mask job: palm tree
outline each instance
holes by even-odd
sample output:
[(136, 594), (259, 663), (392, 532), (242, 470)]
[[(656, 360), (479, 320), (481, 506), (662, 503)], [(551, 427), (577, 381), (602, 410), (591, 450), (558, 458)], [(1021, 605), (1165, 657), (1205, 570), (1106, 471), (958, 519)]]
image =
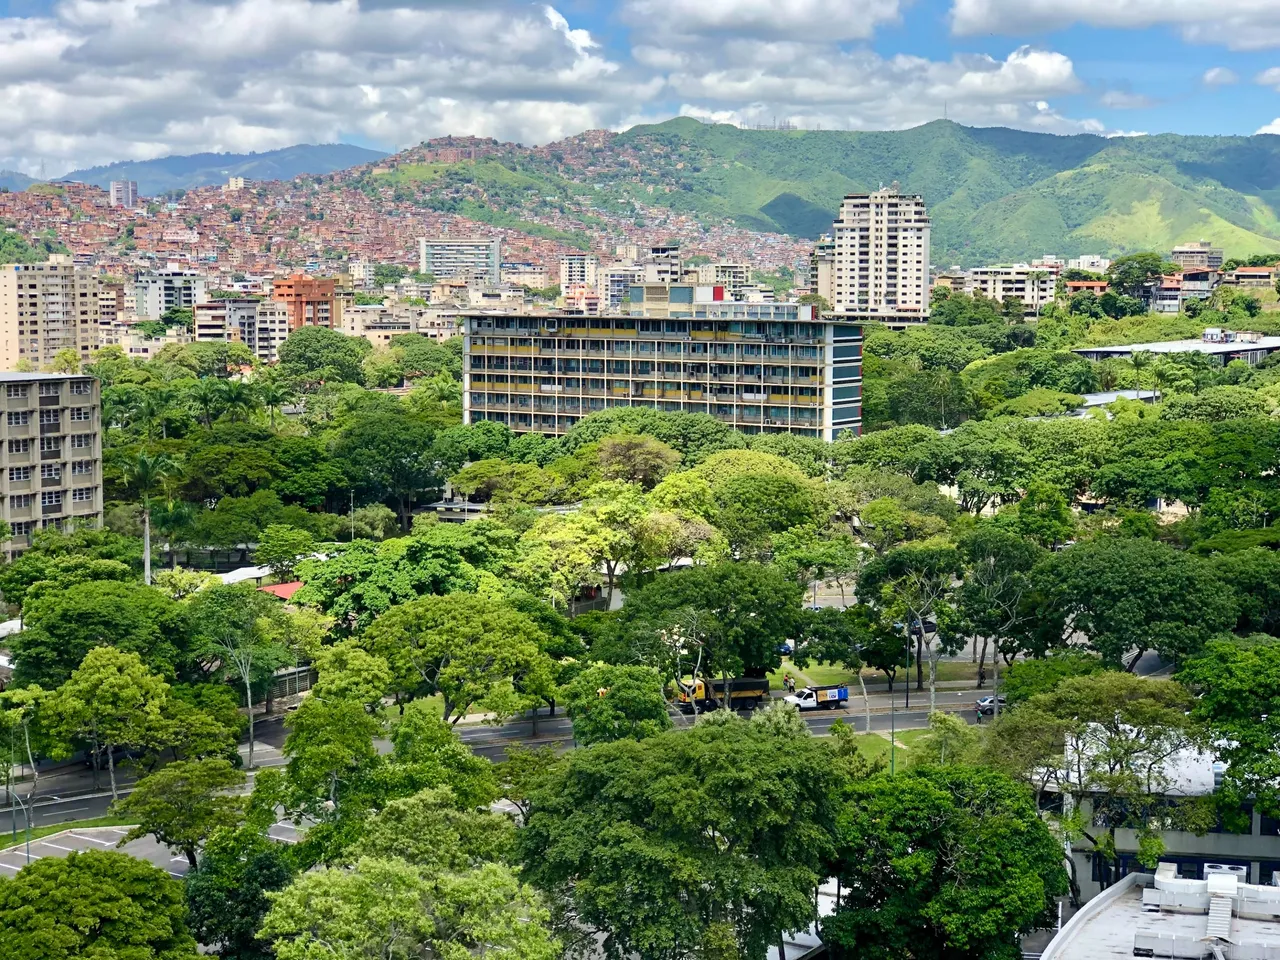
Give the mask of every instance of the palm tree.
[(229, 380), (220, 382), (220, 399), (224, 412), (233, 422), (246, 419), (258, 409), (259, 401), (255, 392), (246, 382)]
[(172, 402), (172, 391), (163, 387), (146, 389), (129, 408), (130, 421), (143, 423), (146, 441), (150, 442), (154, 439), (154, 428), (157, 422), (161, 424), (162, 434), (167, 440), (167, 430), (165, 419)]
[(194, 505), (185, 501), (169, 498), (162, 504), (157, 504), (154, 510), (154, 518), (156, 527), (165, 538), (169, 546), (171, 568), (177, 568), (177, 549), (184, 536), (190, 534), (195, 528), (196, 509)]
[(266, 380), (258, 384), (257, 389), (258, 399), (267, 411), (271, 428), (274, 432), (276, 425), (276, 415), (284, 405), (294, 398), (293, 392), (283, 383), (277, 380)]
[(177, 465), (171, 458), (163, 454), (152, 455), (141, 450), (133, 460), (124, 464), (123, 472), (126, 486), (137, 492), (141, 500), (144, 531), (144, 580), (147, 585), (152, 584), (151, 565), (151, 498), (156, 489), (165, 478), (172, 476), (177, 472)]
[(1154, 362), (1154, 355), (1148, 351), (1140, 351), (1133, 354), (1130, 361), (1134, 369), (1136, 377), (1138, 389), (1138, 399), (1141, 400), (1142, 377), (1142, 371), (1151, 366)]
[(220, 409), (222, 398), (222, 391), (219, 381), (214, 378), (207, 377), (199, 379), (188, 393), (189, 398), (200, 413), (205, 426), (210, 427)]

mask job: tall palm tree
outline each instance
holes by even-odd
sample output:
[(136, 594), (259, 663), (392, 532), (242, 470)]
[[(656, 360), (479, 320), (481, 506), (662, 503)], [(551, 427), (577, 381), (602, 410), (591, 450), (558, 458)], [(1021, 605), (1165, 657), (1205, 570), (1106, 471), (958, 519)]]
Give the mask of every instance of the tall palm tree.
[(144, 531), (144, 580), (147, 585), (152, 584), (151, 565), (151, 516), (152, 496), (163, 480), (177, 473), (177, 464), (165, 454), (152, 455), (141, 450), (133, 460), (124, 464), (123, 472), (126, 485), (129, 489), (136, 491), (141, 501)]
[(1142, 372), (1154, 363), (1154, 355), (1148, 351), (1138, 351), (1133, 354), (1130, 361), (1134, 369), (1137, 382), (1138, 392), (1138, 399), (1141, 400), (1142, 378)]
[(167, 430), (165, 419), (172, 404), (173, 395), (171, 390), (161, 387), (147, 389), (139, 395), (130, 408), (129, 415), (131, 422), (142, 423), (146, 441), (151, 442), (154, 438), (155, 425), (160, 423), (162, 435), (167, 438)]
[(177, 550), (180, 543), (195, 529), (196, 507), (191, 503), (171, 497), (153, 507), (155, 526), (165, 538), (169, 546), (171, 568), (177, 568)]
[(264, 406), (267, 411), (271, 428), (274, 432), (276, 425), (276, 416), (282, 407), (294, 398), (294, 393), (283, 383), (277, 380), (265, 380), (257, 385), (257, 393), (259, 402)]
[(211, 377), (199, 379), (194, 386), (190, 388), (188, 395), (189, 399), (199, 412), (201, 419), (206, 427), (211, 426), (212, 422), (221, 411), (222, 391), (218, 380)]
[(259, 407), (259, 400), (254, 390), (246, 382), (228, 380), (220, 382), (220, 398), (223, 410), (232, 422), (248, 419)]

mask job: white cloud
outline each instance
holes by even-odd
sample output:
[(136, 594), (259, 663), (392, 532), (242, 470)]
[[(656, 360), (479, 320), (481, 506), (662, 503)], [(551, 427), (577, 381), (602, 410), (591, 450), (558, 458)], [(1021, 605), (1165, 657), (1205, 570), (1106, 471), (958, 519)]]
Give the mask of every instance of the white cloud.
[(1269, 134), (1280, 135), (1280, 118), (1277, 118), (1270, 123), (1258, 129), (1255, 133), (1258, 134)]
[(1280, 93), (1280, 67), (1273, 67), (1259, 73), (1255, 76), (1254, 81), (1258, 85), (1274, 87)]
[(1101, 103), (1108, 108), (1117, 109), (1140, 109), (1149, 107), (1153, 105), (1152, 99), (1144, 95), (1125, 91), (1107, 91), (1100, 98)]
[(1141, 137), (1150, 135), (1147, 131), (1136, 131), (1114, 130), (1104, 134), (1109, 138), (1136, 137)]
[(1239, 82), (1239, 76), (1229, 68), (1221, 67), (1213, 67), (1206, 71), (1202, 78), (1202, 84), (1211, 87), (1217, 87), (1235, 84)]
[(1263, 49), (1280, 45), (1280, 21), (1275, 0), (1218, 0), (1214, 4), (1200, 0), (1074, 0), (1070, 4), (1054, 0), (953, 0), (951, 19), (953, 31), (959, 35), (1037, 33), (1061, 28), (1077, 23), (1114, 28), (1142, 28), (1160, 25), (1176, 26), (1188, 41), (1219, 44), (1235, 50)]
[(751, 0), (626, 0), (623, 13), (627, 20), (648, 34), (741, 36), (765, 39), (810, 39), (817, 37), (832, 41), (870, 38), (878, 24), (898, 22), (902, 10), (911, 0)]

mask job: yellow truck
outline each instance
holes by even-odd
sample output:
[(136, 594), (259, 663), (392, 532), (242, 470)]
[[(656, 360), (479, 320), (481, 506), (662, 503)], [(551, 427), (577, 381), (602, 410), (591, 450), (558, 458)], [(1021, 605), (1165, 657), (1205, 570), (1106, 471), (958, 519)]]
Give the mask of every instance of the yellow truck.
[(707, 681), (699, 679), (689, 683), (681, 681), (677, 686), (677, 704), (684, 713), (694, 713), (696, 704), (697, 711), (704, 712), (718, 709), (725, 701), (725, 685), (728, 684), (728, 697), (730, 706), (736, 710), (756, 708), (769, 699), (769, 682), (767, 678), (730, 678)]

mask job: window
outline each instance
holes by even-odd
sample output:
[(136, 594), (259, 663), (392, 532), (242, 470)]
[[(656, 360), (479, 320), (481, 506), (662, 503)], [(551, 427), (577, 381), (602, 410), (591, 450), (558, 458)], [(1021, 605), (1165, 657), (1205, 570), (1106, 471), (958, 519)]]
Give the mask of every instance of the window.
[(61, 468), (59, 464), (55, 463), (47, 463), (41, 465), (41, 475), (42, 479), (61, 479)]
[(35, 527), (35, 521), (16, 521), (10, 524), (12, 532), (15, 537), (29, 535)]
[(94, 488), (78, 488), (73, 490), (72, 497), (73, 502), (79, 503), (86, 502), (90, 502), (93, 500)]
[(73, 476), (81, 476), (92, 475), (93, 471), (93, 461), (87, 460), (81, 460), (72, 462), (71, 468)]
[(78, 449), (91, 449), (93, 446), (93, 434), (77, 434), (71, 436), (71, 447)]
[(89, 395), (92, 391), (92, 384), (88, 381), (76, 381), (71, 384), (70, 391), (73, 395)]
[(55, 436), (51, 437), (42, 437), (40, 443), (41, 452), (52, 452), (56, 453), (60, 451), (60, 438)]
[(33, 498), (33, 494), (14, 494), (9, 497), (9, 505), (11, 509), (25, 509), (31, 506)]
[(10, 439), (8, 442), (8, 452), (11, 454), (25, 453), (29, 452), (31, 443), (30, 439), (23, 438), (21, 439)]
[(39, 385), (39, 395), (43, 397), (50, 396), (58, 396), (60, 393), (60, 384), (56, 382), (44, 382)]
[(62, 503), (62, 491), (56, 490), (52, 491), (44, 491), (41, 495), (41, 500), (42, 506), (60, 506)]
[(70, 409), (70, 420), (74, 422), (85, 422), (92, 420), (92, 413), (90, 408), (86, 407), (78, 407)]
[(41, 425), (56, 425), (60, 423), (60, 411), (55, 409), (41, 409), (39, 416), (39, 421)]
[(26, 398), (28, 394), (28, 387), (24, 384), (11, 384), (6, 387), (7, 399), (19, 399)]
[(30, 480), (31, 474), (31, 467), (26, 466), (20, 467), (11, 467), (9, 470), (9, 478), (10, 482), (17, 482)]
[(12, 411), (7, 413), (7, 422), (9, 426), (23, 426), (29, 423), (29, 411)]

